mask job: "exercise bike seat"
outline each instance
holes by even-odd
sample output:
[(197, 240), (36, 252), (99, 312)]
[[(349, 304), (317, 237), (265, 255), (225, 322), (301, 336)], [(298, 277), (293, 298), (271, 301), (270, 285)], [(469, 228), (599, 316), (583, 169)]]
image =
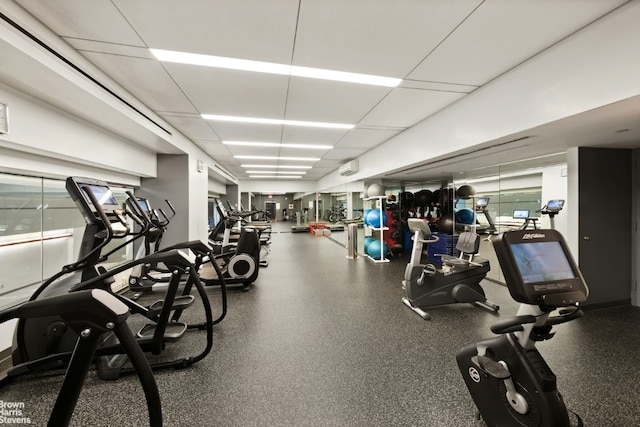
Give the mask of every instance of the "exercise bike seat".
[(461, 253), (459, 257), (443, 254), (438, 254), (444, 264), (446, 264), (457, 267), (479, 267), (488, 266), (488, 260), (474, 257), (479, 252), (480, 240), (480, 236), (472, 232), (464, 232), (459, 235), (455, 249)]

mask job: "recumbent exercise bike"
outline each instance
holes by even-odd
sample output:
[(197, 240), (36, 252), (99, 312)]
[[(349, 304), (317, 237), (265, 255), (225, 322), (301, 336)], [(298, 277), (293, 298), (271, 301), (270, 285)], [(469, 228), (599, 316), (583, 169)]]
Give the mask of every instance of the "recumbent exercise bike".
[[(456, 355), (457, 363), (478, 410), (477, 419), (482, 418), (488, 426), (524, 426), (565, 427), (583, 424), (579, 416), (570, 417), (561, 395), (556, 388), (556, 377), (535, 347), (536, 342), (551, 339), (553, 335), (552, 326), (570, 321), (583, 316), (578, 304), (586, 300), (590, 292), (560, 233), (554, 230), (520, 230), (502, 233), (492, 240), (510, 295), (521, 304), (516, 316), (502, 320), (492, 325), (491, 330), (499, 336), (464, 346)], [(550, 316), (555, 309), (560, 309), (556, 315)]]
[(480, 240), (477, 234), (470, 232), (464, 232), (459, 235), (456, 248), (460, 253), (459, 257), (447, 255), (439, 255), (442, 261), (442, 267), (438, 268), (433, 264), (420, 264), (424, 244), (433, 243), (440, 239), (436, 236), (432, 237), (429, 225), (423, 219), (409, 218), (408, 225), (413, 234), (413, 247), (410, 261), (406, 267), (402, 284), (407, 296), (401, 299), (405, 305), (426, 320), (430, 320), (430, 315), (424, 311), (425, 307), (457, 303), (475, 303), (496, 313), (500, 307), (487, 299), (480, 283), (485, 277), (490, 268), (489, 261), (475, 256), (479, 249)]

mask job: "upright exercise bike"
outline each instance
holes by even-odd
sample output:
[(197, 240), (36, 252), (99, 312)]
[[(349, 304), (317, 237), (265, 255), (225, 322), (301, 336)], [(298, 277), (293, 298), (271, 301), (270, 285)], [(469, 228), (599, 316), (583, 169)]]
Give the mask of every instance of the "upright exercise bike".
[[(581, 426), (582, 422), (576, 414), (574, 424), (556, 387), (556, 377), (535, 347), (536, 342), (551, 339), (554, 334), (552, 326), (579, 318), (583, 315), (578, 305), (587, 299), (589, 293), (588, 288), (561, 234), (554, 230), (539, 230), (510, 231), (496, 236), (492, 241), (511, 296), (521, 304), (516, 316), (502, 320), (491, 326), (491, 331), (500, 336), (487, 339), (465, 346), (456, 355), (457, 363), (478, 410), (478, 414), (488, 426), (535, 426), (554, 427)], [(559, 308), (558, 314), (550, 314)]]
[(424, 244), (438, 242), (438, 237), (431, 237), (431, 231), (426, 221), (416, 218), (409, 218), (408, 225), (413, 234), (413, 247), (410, 261), (405, 270), (403, 286), (407, 296), (401, 299), (405, 305), (426, 320), (430, 319), (430, 315), (424, 311), (425, 307), (457, 303), (474, 303), (495, 312), (499, 311), (499, 306), (487, 300), (480, 283), (485, 277), (490, 268), (488, 260), (476, 257), (479, 249), (480, 239), (476, 233), (470, 232), (463, 232), (459, 236), (456, 248), (460, 253), (459, 257), (440, 255), (442, 262), (442, 267), (438, 268), (433, 264), (420, 264)]

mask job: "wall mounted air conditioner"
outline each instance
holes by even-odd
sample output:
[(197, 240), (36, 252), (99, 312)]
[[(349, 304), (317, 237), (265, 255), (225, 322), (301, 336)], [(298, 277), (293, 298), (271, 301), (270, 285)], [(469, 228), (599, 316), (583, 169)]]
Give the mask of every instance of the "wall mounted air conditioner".
[(359, 171), (358, 164), (358, 160), (353, 160), (343, 165), (339, 168), (339, 174), (342, 176), (346, 176), (351, 175)]

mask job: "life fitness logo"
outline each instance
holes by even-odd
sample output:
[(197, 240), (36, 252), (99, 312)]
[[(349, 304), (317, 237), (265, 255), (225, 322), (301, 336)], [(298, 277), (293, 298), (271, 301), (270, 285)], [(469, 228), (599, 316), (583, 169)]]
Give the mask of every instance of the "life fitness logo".
[(472, 366), (468, 370), (470, 378), (475, 382), (478, 383), (481, 381), (481, 377), (479, 373), (476, 368)]
[(527, 233), (522, 235), (522, 240), (529, 240), (536, 239), (545, 238), (545, 234), (541, 233)]

